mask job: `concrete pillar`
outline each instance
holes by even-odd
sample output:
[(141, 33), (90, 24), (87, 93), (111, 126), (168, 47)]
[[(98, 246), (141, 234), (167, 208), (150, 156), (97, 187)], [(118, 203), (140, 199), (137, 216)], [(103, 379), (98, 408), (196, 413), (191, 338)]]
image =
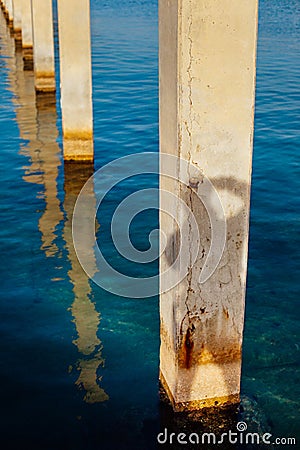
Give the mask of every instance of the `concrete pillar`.
[(33, 42), (32, 19), (32, 15), (31, 0), (22, 0), (22, 43), (23, 53), (24, 65), (24, 69), (32, 70), (33, 66)]
[[(180, 411), (239, 403), (244, 304), (246, 279), (253, 128), (257, 23), (257, 0), (242, 1), (236, 0), (159, 0), (160, 83), (160, 151), (185, 159), (194, 164), (202, 175), (188, 187), (161, 176), (160, 189), (173, 192), (178, 198), (176, 218), (180, 224), (183, 214), (179, 200), (183, 200), (198, 223), (200, 239), (197, 243), (191, 231), (185, 237), (186, 249), (190, 254), (197, 247), (198, 255), (184, 280), (167, 292), (161, 294), (160, 303), (161, 328), (160, 381), (172, 403), (175, 410)], [(227, 237), (224, 252), (219, 264), (211, 277), (203, 283), (199, 283), (199, 277), (204, 267), (212, 239), (211, 222), (203, 203), (198, 199), (194, 191), (201, 183), (201, 176), (209, 178), (218, 194), (226, 217)], [(161, 229), (166, 235), (167, 246), (160, 260), (161, 286), (165, 282), (163, 273), (170, 265), (170, 254), (179, 247), (178, 229), (163, 211), (160, 216)], [(178, 180), (183, 164), (179, 163), (174, 171), (174, 175)], [(161, 210), (167, 206), (162, 195)]]
[(53, 21), (52, 0), (31, 0), (32, 6), (33, 43), (35, 80), (35, 87), (37, 92), (55, 92), (55, 75), (54, 52)]
[(93, 128), (92, 95), (91, 58), (90, 25), (90, 4), (89, 0), (58, 0), (59, 43), (60, 53), (60, 73), (61, 99), (64, 145), (64, 159), (72, 161), (93, 161)]
[(14, 16), (13, 9), (13, 0), (6, 0), (6, 6), (8, 14), (9, 25), (12, 29), (13, 27), (13, 14)]
[(14, 24), (13, 22), (14, 28), (14, 34), (15, 40), (18, 45), (20, 45), (22, 41), (22, 0), (13, 0), (13, 4)]
[(7, 2), (3, 1), (0, 0), (0, 5), (5, 17), (6, 18), (8, 14), (6, 3)]
[[(15, 67), (15, 52), (16, 54), (15, 43), (11, 31), (6, 27), (5, 18), (1, 13), (0, 16), (0, 32), (1, 52), (3, 60), (5, 63), (7, 68), (9, 69), (7, 75), (8, 81), (11, 85), (14, 79)], [(2, 2), (3, 8), (5, 3)]]
[(12, 27), (13, 23), (13, 0), (6, 0), (1, 2), (1, 6), (2, 8), (7, 21), (10, 27)]

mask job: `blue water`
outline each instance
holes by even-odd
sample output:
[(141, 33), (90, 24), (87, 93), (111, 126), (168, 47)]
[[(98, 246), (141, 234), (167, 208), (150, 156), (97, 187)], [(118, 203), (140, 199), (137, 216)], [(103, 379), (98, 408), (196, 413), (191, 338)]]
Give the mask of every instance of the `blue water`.
[[(22, 55), (16, 51), (1, 15), (0, 30), (0, 119), (1, 141), (0, 163), (2, 180), (1, 203), (1, 326), (1, 449), (141, 449), (153, 448), (160, 419), (157, 393), (159, 334), (158, 299), (126, 299), (110, 294), (88, 281), (78, 264), (71, 245), (71, 219), (74, 202), (84, 180), (90, 174), (89, 167), (76, 173), (64, 168), (61, 153), (61, 118), (59, 106), (41, 102), (36, 105), (32, 73), (21, 71)], [(298, 0), (261, 0), (260, 7), (254, 152), (248, 282), (243, 364), (242, 395), (256, 406), (253, 415), (258, 415), (275, 436), (299, 436), (299, 362), (300, 350), (298, 297), (300, 273), (298, 255), (299, 243), (299, 158), (300, 88), (299, 30), (300, 4)], [(92, 32), (95, 150), (95, 169), (115, 158), (137, 152), (158, 150), (158, 129), (157, 4), (153, 1), (130, 0), (120, 1), (92, 0)], [(133, 234), (140, 249), (147, 247), (148, 230), (157, 226), (157, 214), (151, 211), (136, 222)], [(111, 213), (118, 203), (120, 191), (111, 192), (98, 220), (102, 227), (110, 222)], [(157, 186), (157, 178), (151, 177), (139, 180), (139, 186)], [(156, 263), (145, 269), (151, 275), (157, 268)], [(112, 262), (119, 263), (111, 249)], [(130, 189), (128, 183), (123, 190), (124, 196)]]

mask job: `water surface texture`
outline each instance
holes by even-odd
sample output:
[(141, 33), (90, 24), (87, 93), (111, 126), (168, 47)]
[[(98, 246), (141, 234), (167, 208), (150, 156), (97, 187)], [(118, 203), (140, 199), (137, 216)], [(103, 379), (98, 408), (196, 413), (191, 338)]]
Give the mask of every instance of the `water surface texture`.
[[(160, 420), (158, 397), (159, 333), (158, 298), (136, 300), (118, 297), (99, 288), (86, 277), (78, 263), (72, 244), (71, 224), (73, 207), (80, 189), (94, 169), (88, 166), (75, 168), (63, 164), (61, 138), (61, 112), (54, 98), (35, 98), (33, 73), (22, 69), (22, 54), (16, 49), (0, 13), (0, 120), (1, 142), (0, 162), (1, 172), (1, 302), (0, 306), (1, 386), (1, 448), (50, 450), (141, 449), (154, 448)], [(299, 436), (300, 361), (299, 310), (299, 203), (300, 89), (299, 28), (300, 4), (298, 0), (260, 0), (260, 11), (251, 221), (242, 390), (247, 417), (261, 420), (274, 436)], [(95, 147), (95, 169), (114, 159), (132, 153), (158, 150), (158, 5), (152, 0), (91, 0)], [(158, 225), (157, 211), (152, 210), (137, 218), (132, 230), (134, 243), (139, 249), (147, 248), (149, 232)], [(133, 188), (127, 183), (111, 192), (96, 218), (104, 235), (116, 206)], [(122, 265), (111, 241), (104, 239), (104, 250), (111, 263)], [(136, 187), (157, 187), (157, 178), (151, 176), (136, 180)], [(144, 267), (144, 275), (156, 273), (157, 262)], [(129, 266), (123, 265), (123, 272), (131, 270)]]

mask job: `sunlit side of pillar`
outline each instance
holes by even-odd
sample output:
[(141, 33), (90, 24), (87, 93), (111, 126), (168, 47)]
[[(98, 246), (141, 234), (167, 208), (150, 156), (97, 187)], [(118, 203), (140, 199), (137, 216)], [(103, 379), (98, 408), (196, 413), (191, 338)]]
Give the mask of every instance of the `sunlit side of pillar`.
[(60, 71), (61, 99), (63, 130), (64, 146), (64, 159), (68, 161), (84, 161), (89, 162), (93, 161), (93, 122), (92, 99), (91, 53), (90, 26), (90, 4), (89, 0), (58, 0), (59, 43), (60, 53)]
[(6, 19), (10, 27), (13, 27), (13, 0), (7, 0), (0, 2), (1, 7), (4, 13)]
[(13, 21), (14, 30), (14, 34), (15, 40), (17, 44), (21, 44), (22, 40), (22, 0), (13, 0), (13, 15), (14, 23)]
[(52, 0), (31, 0), (32, 6), (33, 39), (34, 70), (35, 72), (35, 85), (36, 91), (40, 93), (45, 92), (55, 92), (55, 75), (54, 52), (53, 21)]
[(24, 69), (32, 69), (33, 63), (33, 41), (32, 18), (32, 9), (31, 0), (22, 0), (22, 43), (23, 53), (24, 65)]

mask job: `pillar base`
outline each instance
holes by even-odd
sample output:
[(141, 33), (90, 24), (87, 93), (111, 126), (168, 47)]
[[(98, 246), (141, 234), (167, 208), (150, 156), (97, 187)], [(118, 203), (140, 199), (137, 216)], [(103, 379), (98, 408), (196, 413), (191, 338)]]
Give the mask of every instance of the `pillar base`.
[(35, 88), (37, 93), (49, 93), (54, 92), (56, 91), (55, 78), (55, 74), (42, 74), (36, 73), (35, 76)]
[(190, 397), (189, 399), (187, 395), (183, 398), (184, 393), (181, 392), (177, 397), (177, 399), (175, 399), (173, 394), (166, 381), (161, 371), (159, 376), (160, 384), (160, 396), (161, 400), (165, 402), (169, 402), (172, 406), (175, 412), (183, 412), (198, 411), (204, 409), (211, 408), (218, 409), (216, 408), (234, 407), (240, 403), (240, 397), (239, 393), (236, 393), (224, 395), (219, 395), (212, 397), (201, 398), (197, 399)]
[(33, 69), (33, 47), (23, 47), (23, 54), (24, 70), (27, 70), (32, 71)]
[(18, 41), (22, 42), (22, 33), (21, 29), (18, 29), (14, 28), (14, 37), (16, 41)]
[(22, 48), (22, 34), (21, 29), (14, 29), (13, 32), (13, 36), (15, 40), (15, 43), (17, 49)]
[(91, 163), (94, 161), (94, 157), (93, 140), (91, 139), (67, 139), (65, 138), (63, 142), (64, 156), (64, 160), (70, 162), (82, 162)]

